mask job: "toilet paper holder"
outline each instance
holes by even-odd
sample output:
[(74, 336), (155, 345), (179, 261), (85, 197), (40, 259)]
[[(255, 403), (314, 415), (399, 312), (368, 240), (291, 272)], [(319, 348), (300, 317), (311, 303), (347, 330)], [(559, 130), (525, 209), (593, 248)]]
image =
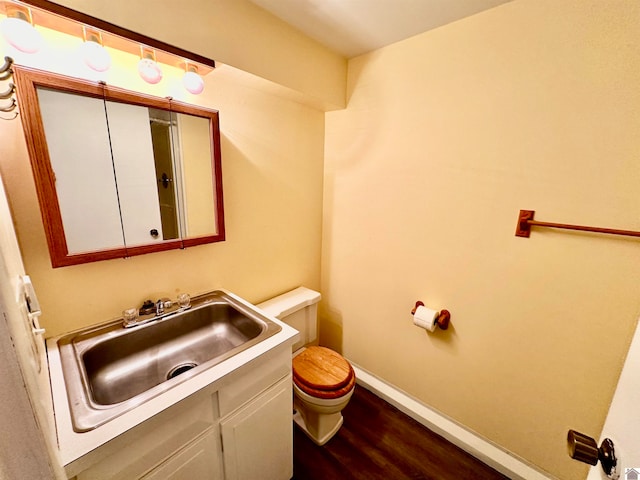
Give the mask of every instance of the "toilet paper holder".
[[(450, 312), (445, 309), (439, 311), (439, 313), (437, 318), (436, 323), (442, 330), (446, 330), (448, 328), (450, 321)], [(415, 314), (418, 307), (426, 305), (421, 301), (417, 301), (414, 307), (411, 311), (411, 315)]]

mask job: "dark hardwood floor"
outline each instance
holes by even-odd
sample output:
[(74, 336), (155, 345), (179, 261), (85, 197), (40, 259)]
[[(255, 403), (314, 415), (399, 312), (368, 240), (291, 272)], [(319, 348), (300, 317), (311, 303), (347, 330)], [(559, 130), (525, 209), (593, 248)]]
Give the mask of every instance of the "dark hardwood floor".
[(344, 424), (338, 433), (323, 448), (316, 445), (294, 424), (294, 480), (370, 480), (423, 479), (446, 480), (474, 479), (503, 480), (507, 478), (429, 430), (377, 396), (358, 385), (350, 402), (343, 412)]

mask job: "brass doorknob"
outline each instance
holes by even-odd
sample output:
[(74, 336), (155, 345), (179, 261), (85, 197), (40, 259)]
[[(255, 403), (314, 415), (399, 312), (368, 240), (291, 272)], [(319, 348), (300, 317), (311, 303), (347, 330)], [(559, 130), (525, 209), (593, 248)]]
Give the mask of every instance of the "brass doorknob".
[(574, 459), (595, 466), (599, 460), (604, 471), (607, 477), (615, 480), (619, 478), (619, 473), (617, 470), (617, 460), (615, 454), (613, 442), (609, 438), (605, 438), (599, 448), (594, 438), (573, 430), (569, 430), (567, 437), (569, 455)]

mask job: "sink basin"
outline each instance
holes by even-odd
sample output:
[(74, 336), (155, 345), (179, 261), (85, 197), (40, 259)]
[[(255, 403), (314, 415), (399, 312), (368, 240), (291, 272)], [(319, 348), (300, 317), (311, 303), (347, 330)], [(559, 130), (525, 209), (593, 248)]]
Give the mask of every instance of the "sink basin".
[(60, 338), (58, 344), (74, 429), (79, 432), (91, 430), (219, 363), (275, 334), (281, 330), (280, 326), (222, 291), (216, 291), (192, 299), (191, 308), (140, 326), (124, 329), (122, 319), (75, 332)]

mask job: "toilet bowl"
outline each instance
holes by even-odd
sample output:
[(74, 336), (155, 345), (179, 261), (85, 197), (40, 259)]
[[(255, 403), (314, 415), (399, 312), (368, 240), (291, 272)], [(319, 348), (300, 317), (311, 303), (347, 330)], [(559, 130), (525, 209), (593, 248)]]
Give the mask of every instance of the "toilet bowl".
[(310, 346), (294, 357), (292, 362), (294, 401), (294, 421), (317, 445), (323, 445), (335, 435), (343, 423), (342, 411), (347, 405), (354, 391), (356, 380), (352, 366), (339, 354), (327, 348), (318, 346)]
[(311, 344), (317, 339), (317, 304), (320, 299), (320, 294), (303, 286), (257, 305), (264, 311), (297, 329), (300, 333), (300, 339), (293, 347), (292, 367), (294, 407), (294, 421), (317, 445), (324, 445), (337, 433), (343, 423), (342, 411), (347, 405), (354, 391), (356, 380), (355, 373), (349, 362), (336, 352), (328, 348)]

